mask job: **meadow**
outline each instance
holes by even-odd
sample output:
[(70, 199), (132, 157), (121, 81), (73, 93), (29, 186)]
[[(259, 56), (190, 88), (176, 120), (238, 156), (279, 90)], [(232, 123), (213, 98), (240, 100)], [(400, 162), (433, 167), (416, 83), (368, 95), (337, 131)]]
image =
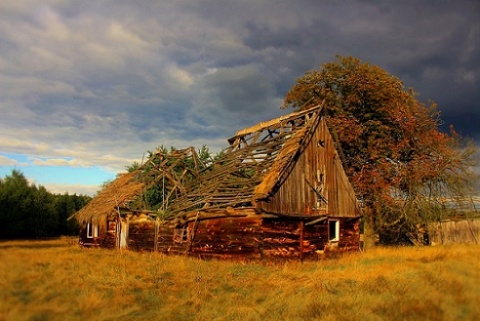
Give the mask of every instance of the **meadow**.
[(312, 262), (239, 262), (196, 259), (152, 253), (78, 248), (75, 239), (62, 238), (48, 241), (0, 241), (0, 320), (179, 320), (459, 320), (480, 320), (480, 245), (467, 245), (425, 247), (377, 248), (361, 253), (355, 253)]

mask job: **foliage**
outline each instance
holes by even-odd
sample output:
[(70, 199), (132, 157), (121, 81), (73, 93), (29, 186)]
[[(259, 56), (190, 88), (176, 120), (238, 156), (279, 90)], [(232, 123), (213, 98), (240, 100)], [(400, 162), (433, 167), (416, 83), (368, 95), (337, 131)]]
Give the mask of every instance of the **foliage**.
[(6, 239), (11, 238), (37, 238), (64, 235), (73, 235), (77, 233), (77, 228), (75, 220), (67, 221), (68, 217), (87, 204), (90, 199), (90, 196), (67, 195), (69, 194), (59, 195), (50, 193), (42, 186), (37, 186), (29, 183), (23, 174), (19, 171), (13, 170), (11, 174), (0, 180), (0, 238)]
[(428, 220), (441, 218), (442, 200), (467, 196), (472, 193), (476, 177), (471, 170), (476, 163), (474, 157), (477, 149), (472, 143), (462, 139), (451, 127), (449, 133), (443, 133), (438, 129), (441, 123), (439, 111), (434, 103), (425, 104), (418, 101), (415, 92), (411, 89), (405, 90), (402, 81), (378, 67), (363, 62), (356, 58), (339, 56), (337, 61), (324, 64), (319, 70), (310, 71), (300, 78), (286, 96), (284, 106), (302, 109), (325, 103), (328, 124), (340, 147), (345, 169), (365, 207), (368, 221), (380, 235), (384, 243), (397, 242), (409, 231)]
[(134, 161), (131, 165), (127, 166), (126, 167), (127, 172), (133, 172), (138, 169), (140, 168), (141, 164), (136, 161)]
[(135, 162), (126, 168), (133, 171), (139, 170), (141, 179), (146, 182), (147, 188), (143, 196), (143, 205), (148, 209), (156, 211), (160, 210), (164, 211), (168, 208), (168, 203), (184, 192), (183, 188), (186, 186), (192, 186), (198, 183), (198, 175), (200, 171), (208, 170), (215, 158), (210, 151), (205, 145), (196, 151), (192, 148), (188, 148), (183, 150), (178, 149), (172, 146), (169, 150), (166, 146), (161, 145), (154, 151), (148, 151), (148, 159), (146, 163), (142, 165)]
[(58, 240), (40, 241), (14, 241), (0, 243), (0, 269), (2, 273), (0, 280), (0, 319), (7, 320), (283, 320), (480, 320), (480, 308), (478, 300), (480, 293), (480, 271), (477, 267), (480, 254), (480, 246), (472, 246), (375, 248), (370, 251), (314, 262), (289, 262), (282, 264), (259, 262), (206, 261), (178, 256), (98, 249), (85, 250), (78, 247), (75, 239), (62, 238)]

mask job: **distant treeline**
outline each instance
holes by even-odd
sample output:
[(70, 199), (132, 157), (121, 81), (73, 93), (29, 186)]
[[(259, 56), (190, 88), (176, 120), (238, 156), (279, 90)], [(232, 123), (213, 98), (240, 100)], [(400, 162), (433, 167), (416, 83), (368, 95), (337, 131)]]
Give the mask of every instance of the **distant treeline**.
[(70, 216), (88, 203), (92, 197), (84, 195), (54, 194), (47, 191), (45, 186), (30, 184), (22, 172), (13, 169), (12, 174), (0, 179), (0, 239), (37, 238), (51, 237), (65, 235), (75, 235), (78, 231), (78, 227), (75, 220), (67, 220)]

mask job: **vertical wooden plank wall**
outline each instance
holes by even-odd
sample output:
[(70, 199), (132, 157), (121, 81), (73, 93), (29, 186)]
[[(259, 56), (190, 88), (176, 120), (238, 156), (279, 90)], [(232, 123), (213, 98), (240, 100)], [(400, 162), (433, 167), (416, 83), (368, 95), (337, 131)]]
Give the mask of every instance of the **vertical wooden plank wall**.
[(430, 237), (430, 242), (437, 244), (480, 244), (480, 218), (475, 219), (468, 219), (453, 221), (454, 220), (431, 223), (428, 228), (428, 232)]
[[(323, 184), (322, 194), (327, 200), (326, 212), (331, 216), (342, 217), (354, 217), (359, 215), (357, 205), (355, 194), (344, 171), (333, 140), (324, 121), (322, 120), (313, 135), (306, 148), (297, 161), (296, 165), (284, 183), (268, 203), (263, 202), (262, 206), (265, 210), (276, 213), (293, 214), (305, 214), (307, 206), (314, 207), (317, 205), (317, 195), (309, 185), (307, 181), (316, 188)], [(319, 175), (323, 175), (323, 182), (319, 182)]]

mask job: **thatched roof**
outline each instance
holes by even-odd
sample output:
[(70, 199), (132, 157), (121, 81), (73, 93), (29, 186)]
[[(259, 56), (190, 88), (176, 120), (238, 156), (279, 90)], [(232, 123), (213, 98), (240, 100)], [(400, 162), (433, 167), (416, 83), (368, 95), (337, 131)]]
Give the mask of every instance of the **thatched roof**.
[(94, 197), (88, 204), (79, 211), (73, 215), (80, 223), (88, 222), (113, 213), (120, 208), (126, 207), (138, 197), (142, 194), (144, 183), (139, 181), (138, 178), (140, 171), (138, 170), (133, 172), (122, 174)]
[(192, 146), (188, 148), (169, 152), (160, 149), (152, 153), (148, 160), (139, 168), (133, 172), (121, 175), (97, 195), (83, 208), (72, 216), (71, 218), (75, 217), (80, 223), (96, 220), (106, 215), (118, 213), (118, 209), (127, 210), (144, 210), (144, 208), (131, 208), (132, 203), (138, 207), (143, 207), (145, 202), (135, 202), (149, 187), (155, 184), (162, 184), (165, 196), (164, 201), (160, 208), (167, 206), (170, 199), (186, 193), (185, 182), (189, 180), (198, 181), (199, 172), (206, 167), (199, 158)]

